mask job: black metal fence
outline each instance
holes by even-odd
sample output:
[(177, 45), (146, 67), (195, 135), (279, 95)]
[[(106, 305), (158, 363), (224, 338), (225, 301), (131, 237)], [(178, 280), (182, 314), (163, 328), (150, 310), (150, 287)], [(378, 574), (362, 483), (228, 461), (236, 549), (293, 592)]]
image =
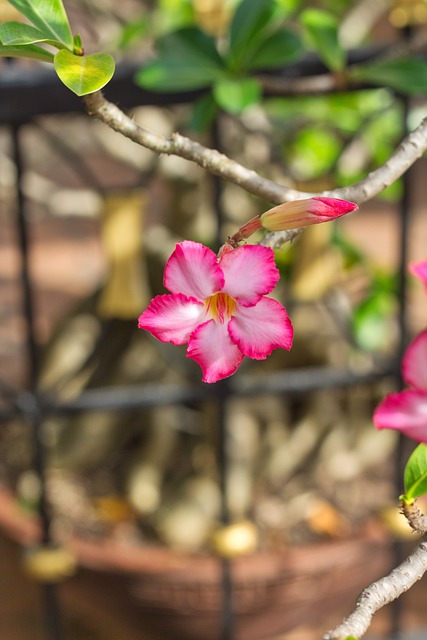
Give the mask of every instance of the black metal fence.
[[(41, 432), (45, 419), (54, 414), (70, 415), (85, 411), (99, 410), (120, 412), (132, 408), (205, 401), (209, 400), (217, 407), (217, 459), (222, 497), (222, 520), (227, 524), (228, 518), (226, 499), (227, 457), (227, 435), (225, 426), (228, 403), (232, 397), (279, 394), (286, 397), (326, 388), (351, 386), (359, 383), (391, 376), (399, 377), (397, 359), (383, 367), (363, 374), (326, 367), (301, 368), (297, 370), (269, 373), (255, 379), (239, 375), (215, 385), (147, 384), (139, 386), (87, 390), (74, 400), (62, 401), (55, 397), (43, 395), (38, 387), (39, 363), (34, 322), (34, 288), (29, 258), (30, 236), (27, 204), (22, 185), (26, 150), (20, 133), (27, 123), (36, 123), (39, 115), (83, 112), (82, 103), (58, 83), (53, 73), (47, 70), (11, 64), (2, 66), (0, 74), (0, 125), (9, 132), (16, 171), (16, 194), (17, 206), (16, 225), (21, 265), (20, 290), (22, 308), (25, 319), (26, 345), (25, 353), (28, 376), (27, 388), (17, 389), (10, 386), (5, 371), (0, 372), (0, 391), (3, 401), (0, 411), (0, 421), (5, 422), (18, 417), (26, 421), (31, 431), (35, 471), (40, 478), (42, 487), (39, 511), (42, 528), (42, 545), (51, 545), (51, 522), (46, 494), (45, 479), (46, 460)], [(150, 94), (136, 88), (132, 80), (133, 69), (128, 67), (120, 68), (106, 92), (108, 97), (126, 108), (143, 104), (162, 105), (191, 102), (198, 94)], [(405, 286), (406, 276), (410, 174), (406, 174), (404, 194), (400, 203), (399, 292), (399, 321), (400, 343), (398, 357), (402, 351), (406, 336)], [(43, 591), (46, 622), (46, 640), (58, 640), (62, 638), (60, 604), (57, 597), (57, 586), (46, 583), (41, 585)], [(234, 623), (232, 583), (229, 560), (222, 560), (222, 640), (232, 640)], [(219, 230), (222, 216), (220, 204), (221, 183), (216, 179), (214, 196)], [(303, 72), (316, 70), (316, 64), (311, 61)]]

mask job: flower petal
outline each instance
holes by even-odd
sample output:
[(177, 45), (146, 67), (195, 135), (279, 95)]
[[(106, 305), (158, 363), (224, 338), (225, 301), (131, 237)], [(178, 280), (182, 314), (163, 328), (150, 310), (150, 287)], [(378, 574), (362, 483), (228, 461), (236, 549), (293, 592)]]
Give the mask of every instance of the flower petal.
[(427, 330), (425, 330), (415, 338), (406, 350), (402, 363), (402, 374), (405, 381), (416, 389), (427, 392)]
[(181, 294), (173, 294), (171, 295), (160, 295), (155, 297), (150, 303), (148, 307), (141, 315), (138, 320), (138, 327), (149, 331), (158, 339), (163, 342), (170, 342), (175, 345), (180, 345), (188, 342), (191, 334), (197, 326), (204, 320), (205, 314), (204, 305), (193, 298), (188, 297)]
[(201, 244), (191, 241), (186, 241), (177, 244), (165, 267), (164, 276), (164, 286), (173, 293), (181, 293), (201, 301), (222, 289), (224, 282), (224, 275), (218, 264), (216, 255), (213, 251)]
[(246, 245), (224, 254), (221, 259), (219, 264), (224, 273), (225, 281), (223, 292), (235, 299), (243, 306), (254, 306), (262, 296), (272, 291), (279, 280), (280, 275), (274, 261), (274, 251), (267, 247), (252, 245)]
[(190, 339), (187, 351), (187, 357), (194, 359), (202, 368), (203, 376), (202, 381), (208, 383), (213, 383), (229, 376), (235, 372), (242, 361), (243, 355), (235, 344), (233, 344), (228, 333), (226, 324), (220, 324), (210, 320), (196, 328)]
[(412, 390), (405, 390), (401, 392), (391, 394), (385, 398), (375, 411), (373, 417), (374, 423), (377, 429), (389, 428), (401, 431), (404, 434), (418, 442), (423, 442), (427, 443), (427, 394), (420, 391)]
[(275, 348), (283, 348), (288, 350), (292, 347), (293, 330), (291, 322), (284, 307), (278, 301), (263, 296), (256, 306), (247, 308), (239, 306), (229, 323), (228, 328), (232, 341), (237, 345), (244, 355), (256, 359), (265, 359)]

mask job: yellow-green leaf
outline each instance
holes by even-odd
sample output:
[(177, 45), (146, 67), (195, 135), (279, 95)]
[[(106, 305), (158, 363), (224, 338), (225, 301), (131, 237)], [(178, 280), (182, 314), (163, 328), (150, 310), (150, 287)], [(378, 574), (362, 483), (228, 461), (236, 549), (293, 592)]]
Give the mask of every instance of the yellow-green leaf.
[(64, 48), (56, 54), (54, 58), (54, 66), (57, 74), (61, 81), (72, 91), (79, 96), (87, 95), (103, 88), (109, 81), (114, 73), (115, 65), (114, 60), (109, 54), (101, 53), (97, 53), (86, 56), (78, 56), (73, 54)]

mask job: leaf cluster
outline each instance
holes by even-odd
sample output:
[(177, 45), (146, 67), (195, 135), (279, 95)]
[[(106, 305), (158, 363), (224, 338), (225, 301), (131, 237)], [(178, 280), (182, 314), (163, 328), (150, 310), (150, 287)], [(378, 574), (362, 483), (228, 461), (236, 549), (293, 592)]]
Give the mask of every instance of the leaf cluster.
[(408, 57), (397, 60), (385, 60), (347, 67), (347, 53), (340, 42), (338, 18), (331, 12), (316, 8), (303, 9), (298, 15), (281, 0), (242, 0), (237, 5), (226, 33), (218, 37), (211, 36), (198, 25), (184, 26), (159, 37), (155, 42), (157, 55), (136, 74), (136, 82), (147, 89), (161, 92), (201, 89), (206, 91), (194, 108), (192, 121), (193, 129), (202, 130), (210, 125), (219, 107), (232, 114), (239, 114), (249, 106), (261, 101), (262, 86), (258, 76), (259, 72), (283, 68), (302, 57), (307, 51), (314, 51), (330, 73), (339, 78), (341, 86), (354, 86), (369, 85), (389, 87), (398, 92), (413, 95), (425, 93), (427, 89), (427, 64), (421, 59)]
[[(61, 0), (7, 0), (30, 22), (8, 21), (0, 24), (0, 55), (8, 57), (19, 57), (35, 59), (43, 62), (52, 63), (59, 78), (68, 88), (79, 96), (88, 94), (100, 89), (108, 83), (114, 72), (115, 64), (113, 58), (109, 54), (101, 53), (85, 56), (79, 35), (73, 36), (67, 15)], [(53, 53), (46, 45), (55, 51)]]
[(193, 124), (196, 129), (204, 129), (213, 118), (218, 107), (235, 114), (242, 112), (246, 107), (257, 102), (261, 96), (261, 84), (252, 74), (262, 69), (273, 69), (282, 67), (299, 58), (304, 50), (302, 39), (294, 29), (282, 26), (283, 11), (275, 0), (243, 0), (237, 7), (232, 18), (228, 32), (224, 38), (215, 38), (197, 26), (189, 26), (176, 30), (161, 37), (156, 42), (157, 58), (143, 67), (136, 76), (137, 83), (148, 89), (159, 91), (180, 91), (210, 88), (210, 93), (202, 98), (196, 106), (193, 116)]

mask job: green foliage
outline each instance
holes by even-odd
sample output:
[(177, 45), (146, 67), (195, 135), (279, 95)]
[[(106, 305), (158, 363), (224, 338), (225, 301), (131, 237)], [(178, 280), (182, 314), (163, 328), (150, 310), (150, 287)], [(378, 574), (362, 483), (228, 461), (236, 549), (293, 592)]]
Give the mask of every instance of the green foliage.
[(401, 497), (408, 502), (413, 502), (414, 499), (427, 493), (427, 445), (423, 444), (419, 444), (415, 449), (407, 462), (404, 473), (404, 484), (405, 496)]
[(398, 60), (388, 61), (380, 63), (365, 65), (352, 72), (351, 78), (364, 81), (374, 84), (386, 85), (402, 93), (409, 95), (424, 95), (427, 91), (427, 63), (421, 60), (414, 58), (406, 58)]
[(288, 29), (279, 29), (258, 43), (258, 48), (253, 48), (251, 53), (247, 53), (246, 65), (252, 70), (265, 69), (272, 69), (284, 66), (301, 56), (303, 52), (302, 42), (299, 36), (294, 32)]
[(240, 114), (245, 108), (259, 101), (261, 93), (261, 88), (259, 82), (253, 78), (227, 78), (216, 83), (213, 88), (213, 95), (218, 105), (226, 111), (235, 114)]
[[(83, 57), (83, 48), (80, 36), (72, 34), (67, 15), (61, 0), (8, 0), (22, 15), (33, 24), (9, 21), (0, 24), (0, 56), (32, 58), (45, 62), (54, 63), (55, 70), (60, 80), (75, 93), (80, 96), (99, 90), (110, 80), (114, 72), (115, 64), (113, 58), (107, 54), (101, 53)], [(37, 44), (47, 44), (59, 50), (56, 56)]]
[(65, 47), (72, 51), (73, 45), (73, 38), (67, 15), (61, 0), (8, 0), (24, 17), (50, 40), (60, 42)]
[(157, 41), (157, 47), (159, 55), (158, 59), (148, 64), (136, 74), (136, 81), (146, 88), (158, 91), (185, 90), (202, 88), (207, 86), (224, 75), (224, 64), (216, 48), (214, 39), (196, 27), (189, 27), (166, 35)]
[(339, 156), (342, 146), (333, 128), (331, 127), (320, 126), (316, 124), (311, 125), (307, 124), (297, 132), (289, 150), (292, 155), (292, 160), (294, 171), (299, 179), (308, 180), (314, 179), (329, 172), (337, 160)]
[(352, 331), (358, 346), (367, 351), (376, 351), (381, 349), (387, 347), (389, 339), (389, 332), (387, 329), (391, 314), (395, 305), (395, 299), (387, 292), (379, 290), (374, 290), (366, 297), (364, 301), (357, 306), (353, 313), (352, 324)]
[(6, 46), (16, 46), (40, 43), (50, 44), (62, 49), (63, 45), (60, 41), (50, 39), (45, 33), (30, 25), (19, 22), (9, 21), (0, 24), (0, 42)]
[(199, 133), (206, 131), (213, 123), (218, 112), (218, 105), (213, 96), (212, 93), (206, 93), (197, 100), (194, 105), (192, 111), (191, 118), (189, 125), (192, 131)]
[[(374, 271), (370, 276), (370, 285), (367, 293), (362, 302), (355, 307), (352, 319), (352, 332), (358, 346), (368, 351), (374, 351), (386, 348), (388, 347), (390, 331), (389, 328), (389, 323), (396, 305), (396, 279), (394, 274), (386, 273), (379, 273)], [(366, 266), (369, 272), (369, 266), (367, 263)]]
[(111, 78), (114, 72), (114, 59), (108, 54), (101, 53), (84, 56), (75, 55), (64, 49), (56, 54), (54, 58), (54, 65), (57, 75), (66, 86), (78, 96), (86, 95), (94, 92), (105, 86)]
[(141, 15), (126, 23), (121, 30), (120, 35), (117, 42), (117, 46), (121, 49), (126, 49), (135, 44), (137, 44), (149, 34), (149, 24), (146, 13)]
[[(252, 104), (259, 102), (261, 95), (260, 84), (250, 76), (251, 71), (282, 66), (301, 55), (303, 49), (300, 37), (293, 30), (282, 28), (277, 18), (280, 7), (275, 0), (243, 0), (237, 7), (232, 19), (227, 40), (220, 43), (197, 26), (187, 27), (167, 34), (156, 41), (157, 58), (149, 63), (136, 74), (136, 82), (145, 88), (160, 91), (199, 89), (204, 88), (209, 89), (218, 107), (237, 115)], [(210, 122), (209, 114), (212, 110), (212, 101), (197, 102), (197, 112), (192, 119), (200, 131), (201, 122)], [(201, 111), (205, 106), (210, 110), (204, 117)]]
[[(385, 89), (373, 89), (357, 92), (316, 96), (306, 96), (283, 98), (268, 98), (263, 100), (263, 109), (275, 132), (274, 142), (275, 156), (280, 157), (290, 177), (299, 181), (316, 181), (316, 185), (308, 184), (304, 188), (311, 190), (327, 189), (329, 185), (344, 186), (360, 179), (388, 158), (403, 135), (403, 123), (400, 103), (395, 99), (393, 93)], [(401, 186), (398, 181), (380, 195), (392, 201), (399, 195)]]
[(273, 18), (275, 6), (273, 0), (264, 0), (262, 3), (257, 0), (244, 0), (237, 8), (232, 20), (229, 33), (229, 46), (227, 54), (227, 66), (232, 71), (240, 71), (248, 69), (247, 61), (251, 56), (262, 40), (266, 28)]
[(345, 65), (346, 59), (345, 51), (340, 45), (338, 37), (338, 21), (331, 13), (317, 9), (308, 9), (301, 13), (301, 21), (308, 41), (325, 64), (329, 68), (333, 71), (339, 71), (343, 69)]
[(46, 50), (36, 45), (8, 46), (0, 45), (0, 56), (15, 58), (21, 58), (34, 59), (39, 61), (53, 63), (53, 54)]

